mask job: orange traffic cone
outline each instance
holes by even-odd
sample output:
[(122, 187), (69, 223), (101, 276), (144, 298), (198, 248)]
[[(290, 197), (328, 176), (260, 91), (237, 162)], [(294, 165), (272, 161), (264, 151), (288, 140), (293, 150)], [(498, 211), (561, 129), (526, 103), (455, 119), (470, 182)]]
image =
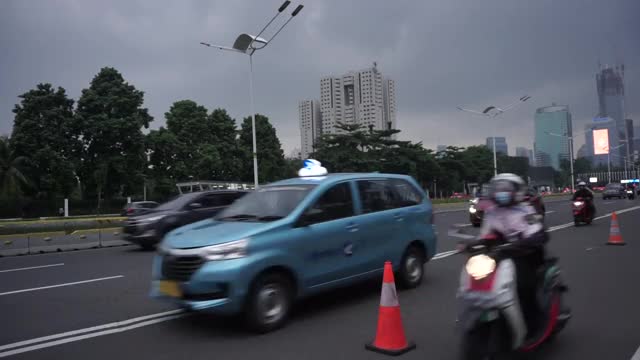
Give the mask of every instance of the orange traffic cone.
[(607, 243), (607, 245), (626, 245), (622, 238), (618, 222), (617, 215), (614, 211), (612, 214), (612, 218), (610, 228), (610, 232), (609, 239)]
[(373, 342), (365, 345), (366, 349), (389, 355), (400, 355), (413, 349), (417, 346), (412, 342), (407, 342), (402, 323), (400, 309), (396, 291), (393, 272), (391, 262), (385, 262), (379, 314), (376, 338)]

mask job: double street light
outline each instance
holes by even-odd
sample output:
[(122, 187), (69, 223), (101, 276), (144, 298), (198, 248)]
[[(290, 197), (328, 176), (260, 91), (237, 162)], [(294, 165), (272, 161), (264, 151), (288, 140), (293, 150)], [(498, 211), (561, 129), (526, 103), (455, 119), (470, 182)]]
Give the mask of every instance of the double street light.
[[(477, 111), (468, 109), (458, 106), (457, 109), (463, 111), (478, 115), (487, 117), (494, 118), (513, 108), (519, 104), (524, 102), (530, 99), (531, 97), (527, 95), (523, 96), (517, 101), (503, 108), (495, 106), (489, 106), (482, 111)], [(496, 127), (494, 123), (494, 133), (492, 137), (493, 147), (493, 155), (494, 175), (497, 175), (497, 157), (495, 135), (495, 131)]]
[[(575, 136), (571, 136), (549, 132), (544, 132), (550, 136), (561, 137), (568, 139), (570, 143), (569, 147), (570, 155), (570, 163), (571, 183), (571, 187), (573, 193), (575, 190), (574, 167), (573, 168), (574, 160), (574, 155), (573, 151), (574, 147), (574, 140)], [(594, 129), (592, 128), (587, 130), (580, 132), (580, 134), (584, 134)]]
[(276, 14), (262, 29), (256, 36), (245, 33), (240, 34), (236, 39), (232, 47), (218, 45), (202, 42), (200, 44), (207, 47), (216, 48), (220, 50), (230, 51), (244, 54), (249, 56), (250, 74), (249, 82), (251, 117), (252, 115), (252, 147), (253, 157), (254, 185), (257, 190), (258, 186), (258, 167), (257, 156), (256, 133), (254, 102), (253, 77), (253, 66), (252, 57), (256, 50), (264, 49), (302, 9), (303, 5), (298, 5), (284, 24), (267, 40), (260, 37), (264, 32), (283, 11), (288, 7), (291, 2), (287, 0), (279, 7)]
[[(607, 148), (608, 162), (608, 181), (610, 184), (611, 180), (611, 151), (614, 150), (618, 149), (621, 147), (626, 145), (626, 140), (620, 140), (620, 142), (624, 142), (623, 143), (614, 147), (609, 147)], [(626, 162), (625, 165), (625, 173), (626, 171)]]

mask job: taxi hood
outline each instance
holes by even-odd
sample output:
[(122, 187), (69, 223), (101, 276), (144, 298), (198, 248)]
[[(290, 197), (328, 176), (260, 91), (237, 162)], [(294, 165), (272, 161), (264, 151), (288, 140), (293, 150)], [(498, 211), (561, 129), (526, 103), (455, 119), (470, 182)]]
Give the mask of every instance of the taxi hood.
[(254, 236), (260, 233), (268, 231), (276, 227), (281, 226), (281, 222), (260, 222), (238, 221), (221, 221), (209, 219), (181, 227), (168, 233), (165, 238), (164, 242), (164, 246), (168, 248), (181, 249), (195, 248), (219, 244), (243, 239)]

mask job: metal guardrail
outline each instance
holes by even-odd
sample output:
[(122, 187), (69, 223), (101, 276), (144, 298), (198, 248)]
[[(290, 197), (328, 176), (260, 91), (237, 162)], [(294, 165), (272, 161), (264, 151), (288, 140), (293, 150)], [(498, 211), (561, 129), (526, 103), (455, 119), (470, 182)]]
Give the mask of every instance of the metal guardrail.
[(21, 234), (0, 235), (0, 256), (12, 256), (67, 251), (128, 245), (129, 243), (123, 240), (121, 234), (121, 228), (117, 227), (113, 228), (92, 229), (76, 230), (70, 233), (63, 231), (56, 231)]

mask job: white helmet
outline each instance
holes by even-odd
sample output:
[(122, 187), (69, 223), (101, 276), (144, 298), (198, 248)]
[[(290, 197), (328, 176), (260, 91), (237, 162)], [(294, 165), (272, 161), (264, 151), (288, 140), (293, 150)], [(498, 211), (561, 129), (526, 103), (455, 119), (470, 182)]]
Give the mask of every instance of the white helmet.
[(586, 182), (582, 181), (581, 181), (576, 184), (580, 187), (585, 187), (587, 186)]
[(522, 178), (517, 175), (510, 173), (503, 173), (495, 176), (491, 179), (490, 183), (489, 198), (499, 206), (505, 207), (514, 205), (524, 200), (525, 194), (525, 183)]

